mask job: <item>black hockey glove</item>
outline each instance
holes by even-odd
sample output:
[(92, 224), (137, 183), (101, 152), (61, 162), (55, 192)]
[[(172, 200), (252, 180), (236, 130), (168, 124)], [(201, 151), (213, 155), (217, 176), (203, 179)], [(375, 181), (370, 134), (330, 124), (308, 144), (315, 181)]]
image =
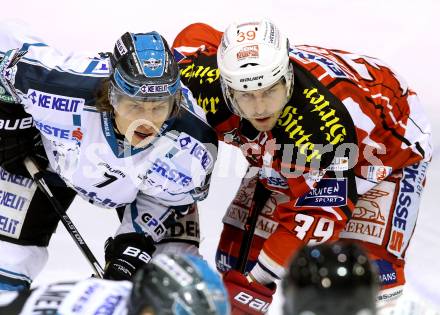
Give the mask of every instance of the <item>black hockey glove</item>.
[(41, 169), (46, 169), (48, 162), (44, 148), (41, 142), (41, 136), (38, 130), (32, 126), (33, 121), (31, 116), (25, 113), (21, 105), (17, 104), (12, 104), (0, 101), (0, 166), (11, 174), (26, 176), (30, 179), (30, 175), (27, 171), (23, 162), (25, 157), (29, 156), (33, 158)]
[(139, 233), (127, 233), (118, 235), (114, 238), (108, 238), (105, 245), (105, 255), (106, 265), (104, 273), (104, 279), (119, 280), (130, 280), (137, 270), (143, 265), (149, 263), (156, 248), (152, 238)]
[(7, 137), (9, 138), (2, 137), (0, 140), (0, 166), (8, 172), (17, 175), (19, 175), (31, 178), (31, 177), (24, 164), (24, 159), (28, 156), (33, 159), (41, 170), (45, 170), (48, 165), (48, 159), (41, 141), (41, 137), (39, 133), (27, 139), (22, 137)]

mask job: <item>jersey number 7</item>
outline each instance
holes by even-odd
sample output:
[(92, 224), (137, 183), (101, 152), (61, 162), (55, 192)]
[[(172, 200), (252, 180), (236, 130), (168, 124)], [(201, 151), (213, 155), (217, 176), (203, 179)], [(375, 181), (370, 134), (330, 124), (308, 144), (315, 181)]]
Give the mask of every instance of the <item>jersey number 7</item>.
[(98, 188), (101, 188), (110, 184), (118, 179), (116, 176), (109, 174), (105, 172), (104, 175), (105, 179), (99, 183), (92, 185)]

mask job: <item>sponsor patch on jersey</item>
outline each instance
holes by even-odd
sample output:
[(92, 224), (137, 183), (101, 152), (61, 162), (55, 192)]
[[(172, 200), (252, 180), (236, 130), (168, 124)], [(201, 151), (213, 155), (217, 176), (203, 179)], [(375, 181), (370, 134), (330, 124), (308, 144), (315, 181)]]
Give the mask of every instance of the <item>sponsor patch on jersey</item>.
[(345, 206), (347, 203), (347, 178), (322, 178), (318, 183), (316, 187), (310, 191), (305, 195), (299, 198), (296, 202), (295, 206), (306, 207), (334, 207)]
[(66, 282), (64, 283), (56, 283), (47, 285), (42, 292), (41, 287), (40, 289), (32, 292), (38, 292), (37, 299), (33, 294), (26, 302), (25, 310), (30, 314), (66, 314), (67, 312), (62, 311), (59, 309), (63, 301), (68, 300), (68, 296), (70, 295), (74, 285), (73, 283)]
[(259, 171), (259, 177), (262, 179), (266, 179), (267, 183), (267, 185), (273, 187), (277, 188), (286, 189), (288, 188), (288, 183), (286, 178), (272, 168), (267, 167), (263, 166)]
[(311, 170), (303, 176), (305, 177), (305, 178), (307, 182), (309, 182), (312, 184), (316, 182), (319, 182), (324, 176), (326, 172), (326, 170)]
[(428, 165), (427, 162), (420, 163), (403, 168), (403, 177), (400, 182), (399, 191), (396, 201), (395, 208), (393, 213), (390, 239), (388, 243), (387, 250), (399, 258), (401, 258), (407, 247), (414, 230), (418, 214), (418, 210), (421, 196), (423, 189), (423, 183), (425, 178)]
[(69, 97), (61, 95), (47, 93), (29, 88), (27, 96), (28, 100), (30, 100), (33, 105), (35, 105), (44, 110), (53, 110), (61, 112), (76, 113), (80, 113), (83, 108), (85, 100), (81, 98), (77, 98)]
[(299, 61), (304, 64), (308, 64), (314, 62), (318, 64), (324, 68), (332, 78), (345, 78), (349, 77), (346, 74), (337, 63), (321, 55), (308, 51), (300, 50), (295, 48), (289, 50), (289, 56), (293, 57)]
[(98, 204), (101, 206), (108, 208), (117, 208), (125, 205), (127, 203), (123, 203), (119, 204), (108, 198), (102, 199), (98, 197), (98, 193), (94, 191), (88, 191), (83, 188), (78, 186), (74, 186), (74, 189), (86, 199), (90, 202), (94, 204)]
[(166, 232), (166, 228), (161, 220), (155, 217), (149, 213), (143, 213), (140, 217), (141, 220), (143, 224), (142, 225), (144, 230), (148, 232), (146, 233), (151, 236), (155, 241), (159, 241)]
[[(322, 155), (326, 153), (326, 148), (328, 144), (333, 148), (343, 142), (346, 137), (348, 126), (345, 126), (343, 113), (335, 109), (336, 104), (328, 92), (311, 84), (302, 90), (300, 98), (304, 108), (311, 114), (310, 118), (317, 127), (319, 127), (320, 132), (316, 132), (311, 129), (309, 120), (304, 120), (304, 116), (296, 105), (289, 105), (285, 106), (282, 113), (277, 122), (277, 127), (291, 139), (293, 147), (298, 149), (297, 156), (305, 159), (306, 163), (315, 162), (320, 162)], [(315, 143), (321, 143), (322, 145), (316, 147)]]
[[(229, 205), (229, 207), (223, 219), (223, 223), (231, 225), (244, 230), (246, 221), (247, 221), (249, 211), (246, 209), (235, 204)], [(255, 230), (255, 234), (263, 238), (267, 239), (276, 229), (279, 223), (264, 216), (260, 215), (257, 221)]]
[(1, 215), (0, 213), (0, 234), (17, 239), (18, 239), (21, 231), (21, 229), (23, 222), (20, 222), (20, 221), (10, 217), (11, 216)]
[(348, 170), (348, 158), (346, 157), (335, 157), (331, 164), (326, 168), (326, 170), (331, 171), (344, 171)]
[(220, 72), (217, 67), (201, 65), (196, 66), (193, 64), (189, 64), (191, 65), (186, 66), (179, 71), (182, 77), (188, 80), (195, 79), (193, 80), (198, 80), (201, 85), (206, 83), (211, 84), (219, 80), (220, 76)]
[(75, 313), (80, 313), (84, 311), (85, 307), (85, 306), (90, 300), (96, 291), (97, 292), (101, 286), (101, 285), (97, 283), (91, 283), (90, 285), (85, 288), (71, 308), (72, 312)]
[(374, 262), (378, 268), (379, 278), (381, 286), (382, 285), (386, 285), (393, 284), (397, 282), (397, 273), (392, 264), (389, 262), (385, 260), (375, 260)]
[(19, 239), (25, 218), (32, 198), (36, 190), (36, 186), (33, 181), (23, 176), (12, 174), (0, 168), (0, 234), (16, 239)]
[(115, 313), (116, 308), (124, 301), (125, 301), (125, 296), (118, 294), (113, 294), (108, 296), (107, 296), (102, 304), (103, 305), (98, 306), (94, 314), (111, 314)]
[(188, 186), (191, 183), (192, 179), (191, 177), (187, 175), (172, 167), (165, 162), (159, 159), (156, 159), (154, 163), (153, 162), (152, 171), (153, 171), (157, 173), (163, 177), (184, 187)]
[(82, 142), (81, 141), (83, 136), (82, 132), (80, 128), (70, 128), (62, 126), (55, 126), (51, 123), (43, 122), (45, 121), (34, 120), (35, 126), (42, 133), (50, 138), (53, 137), (53, 138), (69, 140), (74, 140), (78, 143)]
[(369, 167), (368, 165), (367, 177), (366, 179), (373, 182), (377, 183), (382, 181), (388, 176), (392, 173), (392, 167), (386, 166), (376, 166), (370, 165)]
[(72, 131), (72, 139), (76, 141), (79, 145), (80, 144), (83, 137), (83, 134), (80, 128), (76, 128), (76, 129)]
[(163, 239), (169, 239), (187, 241), (198, 243), (200, 242), (200, 232), (198, 216), (198, 211), (193, 211), (186, 215), (181, 218), (172, 226), (168, 229)]
[(384, 181), (360, 196), (356, 204), (351, 218), (345, 226), (344, 230), (340, 233), (340, 237), (344, 238), (360, 240), (378, 245), (382, 245), (385, 236), (396, 185), (394, 182)]
[(181, 132), (177, 140), (178, 143), (181, 150), (189, 150), (189, 153), (193, 156), (198, 160), (199, 160), (204, 170), (210, 169), (213, 165), (214, 159), (211, 153), (206, 149), (205, 145), (196, 139), (183, 132)]
[(0, 167), (0, 182), (4, 181), (10, 183), (15, 184), (22, 187), (28, 188), (32, 187), (33, 183), (33, 181), (32, 180), (28, 178), (23, 176), (10, 173)]

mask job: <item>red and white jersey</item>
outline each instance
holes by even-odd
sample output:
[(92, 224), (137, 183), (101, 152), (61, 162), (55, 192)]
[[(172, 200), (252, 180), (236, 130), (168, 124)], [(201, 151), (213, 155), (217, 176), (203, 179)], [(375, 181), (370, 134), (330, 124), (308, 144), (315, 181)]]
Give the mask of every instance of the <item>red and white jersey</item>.
[[(410, 200), (393, 200), (387, 212), (370, 214), (364, 206), (370, 200), (374, 206), (372, 189), (387, 179), (401, 186), (401, 190), (417, 193), (418, 187), (423, 187), (427, 165), (432, 153), (430, 125), (416, 94), (391, 68), (378, 59), (342, 51), (310, 46), (296, 46), (290, 48), (289, 57), (294, 70), (294, 90), (291, 98), (284, 108), (275, 127), (270, 132), (259, 132), (247, 121), (233, 114), (229, 109), (223, 97), (220, 85), (220, 73), (217, 66), (216, 53), (221, 40), (222, 33), (205, 24), (197, 23), (187, 27), (179, 33), (173, 44), (175, 56), (180, 64), (183, 83), (189, 87), (198, 103), (206, 111), (208, 122), (215, 128), (219, 138), (240, 148), (251, 165), (259, 168), (260, 181), (269, 189), (281, 194), (281, 200), (272, 211), (267, 211), (261, 216), (277, 224), (261, 224), (262, 228), (272, 226), (271, 231), (256, 231), (266, 239), (259, 260), (264, 259), (267, 265), (285, 265), (294, 251), (305, 243), (312, 244), (335, 239), (341, 236), (368, 242), (367, 247), (378, 256), (397, 261), (402, 259), (414, 229), (404, 230), (408, 213), (397, 207), (409, 206)], [(374, 225), (354, 226), (349, 230), (349, 220), (361, 219), (369, 224), (374, 222), (374, 216), (391, 224), (384, 223), (381, 237), (370, 235)], [(227, 216), (224, 222), (243, 229), (242, 216)], [(395, 186), (389, 187), (390, 193), (395, 191)]]

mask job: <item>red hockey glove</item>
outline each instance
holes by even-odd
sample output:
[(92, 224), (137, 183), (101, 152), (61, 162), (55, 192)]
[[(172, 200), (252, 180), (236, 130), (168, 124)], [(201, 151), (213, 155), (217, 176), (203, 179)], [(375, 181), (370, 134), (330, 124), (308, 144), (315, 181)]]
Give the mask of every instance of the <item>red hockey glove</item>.
[(256, 282), (249, 282), (246, 276), (234, 270), (232, 270), (225, 273), (223, 278), (224, 284), (228, 291), (231, 305), (232, 315), (240, 315), (249, 314), (258, 315), (266, 313), (272, 301), (272, 297), (276, 289), (276, 285), (272, 283), (272, 289)]

